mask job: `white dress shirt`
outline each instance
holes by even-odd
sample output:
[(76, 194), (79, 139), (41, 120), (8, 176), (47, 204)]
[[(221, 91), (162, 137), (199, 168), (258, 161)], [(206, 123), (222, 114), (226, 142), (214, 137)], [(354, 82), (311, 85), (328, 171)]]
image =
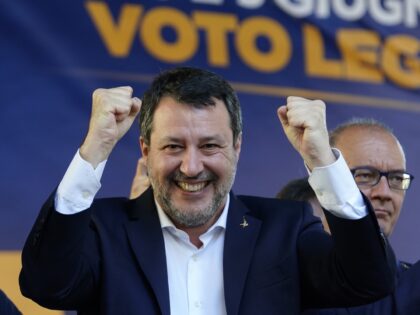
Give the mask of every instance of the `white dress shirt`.
[(190, 242), (188, 234), (175, 226), (156, 201), (159, 217), (164, 237), (169, 289), (171, 314), (208, 315), (216, 314), (221, 315), (226, 314), (223, 279), (223, 252), (227, 215), (230, 199), (228, 194), (228, 199), (221, 215), (212, 227), (198, 238), (203, 244), (199, 249)]

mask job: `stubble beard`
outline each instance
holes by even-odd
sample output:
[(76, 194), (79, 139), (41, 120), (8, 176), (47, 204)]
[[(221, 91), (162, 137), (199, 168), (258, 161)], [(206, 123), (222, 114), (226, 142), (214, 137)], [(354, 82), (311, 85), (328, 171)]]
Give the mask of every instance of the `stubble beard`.
[(176, 207), (171, 198), (170, 187), (177, 184), (174, 183), (174, 178), (181, 177), (180, 172), (176, 171), (165, 179), (165, 183), (162, 183), (150, 176), (151, 172), (149, 174), (151, 185), (153, 187), (154, 195), (162, 209), (172, 220), (177, 225), (190, 228), (202, 226), (211, 220), (222, 206), (222, 204), (230, 190), (233, 184), (236, 172), (236, 167), (235, 165), (224, 183), (218, 183), (219, 178), (214, 173), (210, 172), (207, 173), (206, 178), (211, 178), (209, 185), (213, 185), (214, 191), (214, 195), (209, 205), (200, 209), (183, 209)]

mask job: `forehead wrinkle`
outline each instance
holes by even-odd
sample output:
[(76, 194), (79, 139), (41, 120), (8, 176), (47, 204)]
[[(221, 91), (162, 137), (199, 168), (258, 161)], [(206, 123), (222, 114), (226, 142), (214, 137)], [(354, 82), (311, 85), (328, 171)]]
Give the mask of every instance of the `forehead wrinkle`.
[[(224, 139), (219, 134), (215, 134), (215, 135), (206, 136), (198, 138), (198, 144), (203, 143), (215, 141), (218, 143), (224, 143), (227, 141)], [(165, 136), (160, 139), (159, 138), (158, 145), (162, 145), (166, 143), (184, 143), (185, 141), (183, 136), (183, 138), (170, 135), (169, 136)]]

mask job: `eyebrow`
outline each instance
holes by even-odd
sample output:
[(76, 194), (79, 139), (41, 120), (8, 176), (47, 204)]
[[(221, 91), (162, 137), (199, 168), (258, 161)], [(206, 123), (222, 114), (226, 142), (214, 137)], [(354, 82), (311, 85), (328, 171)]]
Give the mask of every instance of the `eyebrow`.
[[(363, 165), (359, 166), (356, 166), (351, 168), (351, 170), (364, 168), (369, 169), (374, 169), (379, 171), (384, 172), (384, 171), (375, 167), (368, 165)], [(404, 172), (404, 173), (408, 171), (405, 169), (392, 169), (385, 172)]]
[(220, 142), (225, 142), (225, 138), (224, 140), (219, 134), (215, 134), (217, 135), (205, 137), (200, 139), (200, 142), (217, 141)]
[[(215, 135), (203, 137), (199, 139), (199, 143), (211, 141), (224, 142), (222, 143), (226, 142), (225, 139), (218, 134), (215, 134)], [(166, 136), (164, 137), (157, 143), (161, 144), (169, 142), (179, 143), (183, 142), (181, 138), (176, 137), (172, 136)]]

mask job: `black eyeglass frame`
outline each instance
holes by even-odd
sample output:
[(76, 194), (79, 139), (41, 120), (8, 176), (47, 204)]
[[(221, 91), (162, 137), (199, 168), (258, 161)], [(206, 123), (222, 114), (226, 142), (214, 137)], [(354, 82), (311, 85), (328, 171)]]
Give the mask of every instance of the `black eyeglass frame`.
[[(373, 167), (369, 166), (359, 166), (361, 167), (357, 167), (350, 169), (350, 170), (356, 181), (355, 176), (356, 171), (361, 170), (368, 170), (379, 175), (376, 182), (372, 184), (362, 183), (358, 184), (357, 181), (356, 182), (356, 184), (362, 186), (373, 187), (379, 183), (380, 180), (384, 175), (387, 180), (387, 181), (389, 188), (404, 191), (409, 189), (413, 180), (414, 180), (414, 176), (409, 173), (405, 171), (397, 170), (385, 172), (379, 170)], [(406, 189), (402, 188), (392, 187), (390, 182), (390, 178), (389, 175), (392, 174), (402, 174), (403, 176), (403, 181), (409, 179), (409, 183), (407, 188)]]

